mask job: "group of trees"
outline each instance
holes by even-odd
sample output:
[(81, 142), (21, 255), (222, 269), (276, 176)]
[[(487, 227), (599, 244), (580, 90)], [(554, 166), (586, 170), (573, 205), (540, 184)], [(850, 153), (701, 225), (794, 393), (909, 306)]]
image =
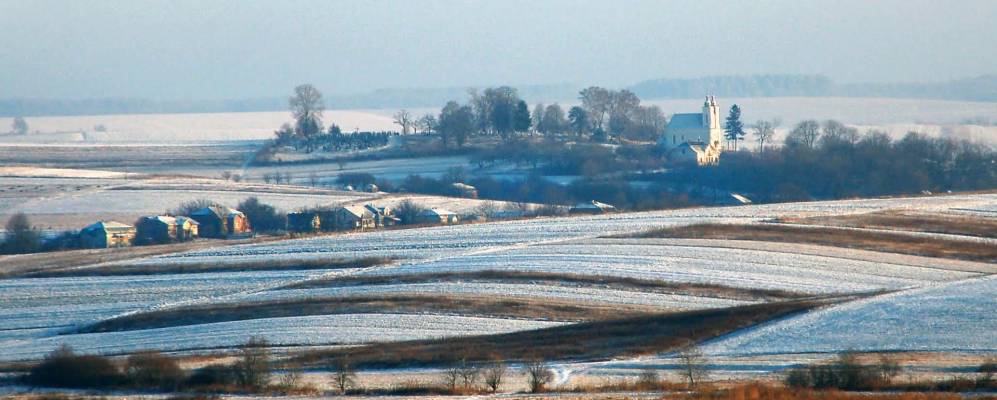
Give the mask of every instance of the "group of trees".
[(11, 129), (11, 133), (18, 135), (24, 135), (28, 133), (29, 127), (26, 121), (23, 117), (18, 116), (13, 118)]
[[(663, 133), (668, 120), (658, 106), (641, 106), (639, 97), (627, 90), (615, 91), (593, 86), (583, 90), (578, 94), (582, 104), (566, 111), (557, 103), (547, 105), (540, 103), (534, 105), (532, 112), (515, 88), (504, 86), (486, 89), (480, 92), (471, 89), (469, 102), (463, 105), (455, 101), (448, 102), (442, 109), (438, 117), (427, 115), (417, 121), (417, 126), (422, 126), (424, 131), (433, 131), (439, 133), (445, 145), (452, 143), (459, 147), (463, 147), (471, 136), (496, 136), (505, 141), (513, 140), (515, 136), (529, 133), (547, 136), (570, 135), (595, 141), (604, 141), (610, 136), (645, 141), (654, 140)], [(406, 126), (401, 122), (407, 120), (396, 115), (396, 123)]]
[[(715, 168), (677, 168), (664, 175), (661, 180), (688, 185), (709, 186), (717, 189), (749, 194), (757, 201), (771, 202), (816, 199), (826, 199), (988, 189), (997, 186), (997, 152), (986, 145), (962, 140), (933, 137), (913, 132), (896, 141), (883, 132), (871, 131), (863, 134), (836, 121), (805, 120), (798, 123), (789, 132), (782, 147), (754, 153), (740, 152), (725, 154), (723, 161)], [(771, 137), (772, 123), (763, 122), (755, 125), (760, 144)]]

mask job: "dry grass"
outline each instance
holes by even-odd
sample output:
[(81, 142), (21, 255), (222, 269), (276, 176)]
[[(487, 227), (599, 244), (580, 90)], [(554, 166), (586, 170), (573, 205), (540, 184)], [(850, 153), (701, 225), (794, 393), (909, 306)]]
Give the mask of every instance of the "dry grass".
[(364, 296), (340, 298), (317, 298), (249, 303), (200, 305), (132, 314), (106, 320), (81, 328), (78, 332), (84, 333), (121, 331), (268, 318), (356, 313), (419, 313), (432, 312), (462, 315), (555, 320), (572, 322), (616, 318), (623, 316), (645, 315), (662, 311), (653, 307), (635, 306), (600, 305), (542, 299), (526, 299), (510, 297), (474, 296), (395, 295), (391, 296)]
[(643, 238), (681, 238), (766, 241), (823, 245), (892, 253), (987, 262), (992, 263), (997, 262), (997, 246), (979, 242), (916, 236), (900, 233), (864, 231), (842, 228), (781, 225), (777, 224), (753, 224), (745, 225), (723, 224), (697, 224), (688, 226), (665, 228), (629, 236)]
[(945, 215), (886, 211), (873, 213), (822, 217), (796, 218), (782, 218), (779, 222), (812, 225), (821, 225), (862, 228), (887, 229), (906, 231), (936, 233), (993, 238), (997, 238), (997, 218), (972, 217), (959, 215)]
[(344, 358), (362, 367), (394, 367), (440, 365), (449, 365), (462, 358), (470, 362), (488, 361), (496, 358), (512, 361), (519, 361), (539, 358), (547, 360), (584, 360), (634, 356), (670, 350), (692, 341), (697, 342), (770, 320), (835, 302), (843, 299), (823, 299), (819, 300), (800, 300), (717, 309), (649, 315), (582, 323), (535, 330), (492, 335), (371, 344), (364, 346), (306, 352), (296, 357), (302, 364), (319, 366), (332, 365)]
[(288, 289), (303, 289), (348, 286), (421, 283), (432, 282), (492, 282), (561, 285), (566, 283), (582, 286), (676, 294), (743, 300), (782, 300), (807, 297), (806, 294), (780, 290), (753, 289), (741, 288), (710, 284), (682, 283), (637, 278), (528, 271), (483, 270), (468, 272), (442, 272), (418, 274), (363, 276), (347, 276), (307, 281), (284, 287)]
[(25, 277), (103, 276), (174, 274), (218, 272), (263, 271), (360, 268), (364, 268), (391, 263), (392, 258), (368, 257), (357, 259), (325, 258), (302, 260), (267, 259), (231, 262), (220, 261), (216, 262), (189, 263), (179, 264), (174, 263), (152, 264), (120, 264), (108, 265), (86, 268), (42, 271), (21, 275)]

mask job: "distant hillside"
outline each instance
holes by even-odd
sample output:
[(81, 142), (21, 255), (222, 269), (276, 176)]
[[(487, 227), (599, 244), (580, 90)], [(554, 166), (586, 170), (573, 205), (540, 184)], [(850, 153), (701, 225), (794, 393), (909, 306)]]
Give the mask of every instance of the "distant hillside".
[[(287, 97), (270, 97), (251, 99), (170, 101), (135, 98), (65, 99), (45, 99), (23, 98), (0, 99), (0, 117), (26, 116), (87, 115), (165, 113), (253, 112), (258, 111), (281, 111), (287, 109)], [(450, 100), (465, 101), (468, 96), (468, 87), (446, 87), (442, 88), (416, 88), (382, 89), (366, 93), (341, 95), (325, 95), (326, 109), (362, 109), (440, 107)], [(522, 98), (528, 101), (548, 101), (552, 99), (574, 99), (581, 88), (568, 84), (516, 86)]]
[[(912, 98), (997, 102), (997, 75), (986, 75), (973, 78), (931, 83), (860, 83), (838, 84), (823, 75), (774, 75), (716, 76), (688, 79), (660, 79), (644, 81), (628, 87), (640, 97), (646, 99), (667, 99), (698, 98), (708, 93), (725, 97), (772, 97), (789, 96), (818, 97), (823, 96)], [(0, 117), (79, 115), (234, 112), (279, 111), (287, 109), (287, 98), (282, 96), (250, 99), (170, 101), (135, 98), (70, 99), (40, 99), (24, 98), (0, 99)], [(326, 95), (325, 101), (327, 109), (365, 109), (439, 107), (449, 100), (467, 100), (467, 87), (445, 87), (441, 88), (414, 88), (382, 89), (360, 94)], [(563, 84), (516, 86), (522, 98), (529, 102), (541, 101), (545, 102), (576, 99), (581, 85)]]
[(839, 84), (826, 77), (819, 75), (783, 75), (722, 76), (715, 76), (691, 79), (662, 79), (643, 81), (630, 87), (640, 98), (695, 98), (708, 93), (726, 97), (830, 96), (855, 97), (924, 98), (929, 99), (975, 101), (997, 101), (997, 75), (985, 75), (979, 77), (932, 83), (861, 83)]

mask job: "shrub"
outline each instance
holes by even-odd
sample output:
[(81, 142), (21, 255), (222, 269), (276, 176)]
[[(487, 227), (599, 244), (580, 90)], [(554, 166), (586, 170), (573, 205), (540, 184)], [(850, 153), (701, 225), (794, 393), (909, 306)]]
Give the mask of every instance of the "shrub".
[(267, 340), (262, 337), (255, 336), (250, 338), (247, 342), (240, 350), (241, 358), (233, 368), (238, 384), (243, 387), (256, 390), (261, 389), (267, 386), (270, 380), (271, 371), (270, 366), (270, 359)]
[(144, 352), (134, 354), (128, 357), (125, 371), (132, 384), (144, 387), (153, 387), (165, 389), (174, 389), (180, 385), (184, 380), (185, 376), (184, 372), (173, 358), (158, 352)]
[(418, 222), (418, 214), (427, 209), (423, 206), (410, 200), (406, 200), (401, 202), (395, 210), (395, 213), (400, 220), (402, 224), (412, 224)]
[(553, 381), (554, 375), (550, 368), (542, 360), (536, 359), (530, 361), (525, 364), (525, 367), (528, 377), (529, 388), (531, 392), (536, 393), (542, 392), (546, 390), (546, 385)]
[(64, 345), (51, 353), (39, 364), (30, 370), (27, 381), (33, 385), (69, 388), (104, 388), (119, 385), (125, 382), (125, 377), (108, 358), (95, 355), (78, 355), (68, 346)]
[(236, 375), (232, 367), (222, 365), (208, 365), (194, 371), (187, 380), (187, 385), (193, 387), (222, 387), (231, 386), (236, 383)]

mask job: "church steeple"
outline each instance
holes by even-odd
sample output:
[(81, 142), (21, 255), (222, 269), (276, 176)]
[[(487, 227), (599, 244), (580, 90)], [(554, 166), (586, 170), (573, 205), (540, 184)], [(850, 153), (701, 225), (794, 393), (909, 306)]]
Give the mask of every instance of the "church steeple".
[(703, 109), (702, 113), (703, 119), (703, 126), (707, 128), (719, 128), (719, 111), (714, 96), (710, 95), (707, 95), (703, 105)]

